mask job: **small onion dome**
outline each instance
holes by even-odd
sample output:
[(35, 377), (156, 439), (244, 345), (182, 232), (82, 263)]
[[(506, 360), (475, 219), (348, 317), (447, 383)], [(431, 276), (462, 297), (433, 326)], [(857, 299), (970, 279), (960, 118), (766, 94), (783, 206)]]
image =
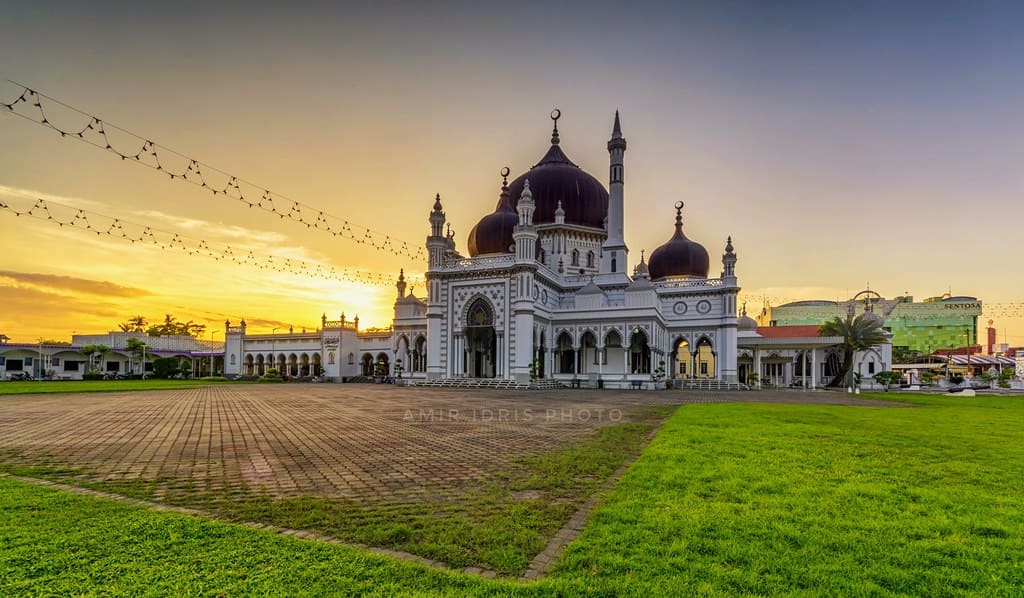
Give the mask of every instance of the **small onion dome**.
[(649, 271), (652, 280), (659, 280), (668, 277), (695, 277), (706, 278), (709, 270), (709, 255), (706, 249), (700, 244), (690, 240), (683, 234), (681, 211), (683, 203), (677, 201), (676, 208), (675, 232), (670, 240), (653, 251), (649, 265)]
[(743, 313), (738, 319), (737, 324), (737, 328), (739, 332), (755, 332), (758, 326), (757, 321), (747, 315), (745, 309)]
[(501, 194), (498, 203), (494, 212), (482, 218), (470, 232), (468, 240), (468, 249), (471, 257), (487, 254), (508, 253), (512, 251), (513, 243), (513, 231), (519, 220), (518, 214), (512, 205), (507, 182), (503, 182)]
[(867, 309), (861, 314), (861, 318), (865, 320), (870, 321), (875, 324), (876, 327), (881, 328), (884, 323), (884, 318), (873, 311)]

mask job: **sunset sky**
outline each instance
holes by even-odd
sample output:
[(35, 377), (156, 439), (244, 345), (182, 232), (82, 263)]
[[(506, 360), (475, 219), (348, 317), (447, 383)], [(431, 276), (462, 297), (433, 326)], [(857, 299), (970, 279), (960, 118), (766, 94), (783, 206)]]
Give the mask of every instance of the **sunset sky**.
[[(19, 82), (267, 190), (421, 247), (434, 194), (440, 193), (461, 252), (471, 227), (495, 206), (504, 165), (516, 176), (538, 161), (548, 147), (551, 109), (559, 107), (562, 146), (571, 159), (604, 182), (607, 178), (607, 141), (616, 109), (629, 145), (626, 155), (625, 230), (632, 265), (671, 236), (675, 201), (683, 200), (686, 234), (709, 248), (714, 276), (728, 234), (739, 256), (737, 271), (749, 308), (801, 299), (844, 299), (869, 286), (888, 298), (907, 292), (919, 299), (948, 292), (982, 298), (1003, 342), (1024, 346), (1024, 281), (1020, 238), (1024, 229), (1024, 7), (1018, 3), (814, 2), (602, 3), (291, 3), (257, 9), (230, 3), (28, 3), (0, 2), (0, 78)], [(362, 326), (388, 325), (395, 288), (284, 274), (146, 246), (0, 211), (0, 331), (19, 343), (110, 330), (134, 314), (160, 319), (165, 313), (211, 325), (205, 338), (223, 339), (223, 320), (245, 318), (256, 331), (318, 326), (321, 314), (360, 316)], [(26, 210), (38, 198), (257, 254), (305, 260), (369, 275), (422, 275), (426, 262), (377, 250), (253, 209), (11, 115), (0, 113), (0, 202)], [(66, 110), (51, 115), (51, 122), (80, 130), (89, 120)], [(22, 88), (0, 82), (0, 101), (12, 102)]]

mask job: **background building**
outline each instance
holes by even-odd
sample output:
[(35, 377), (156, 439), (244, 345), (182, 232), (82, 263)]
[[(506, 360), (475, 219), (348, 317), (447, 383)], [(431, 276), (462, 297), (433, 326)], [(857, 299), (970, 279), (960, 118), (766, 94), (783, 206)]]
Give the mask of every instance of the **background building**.
[(864, 310), (866, 303), (870, 302), (874, 312), (884, 318), (884, 328), (891, 333), (894, 352), (905, 350), (915, 351), (925, 355), (943, 351), (980, 352), (981, 348), (978, 342), (978, 318), (982, 312), (982, 303), (977, 297), (944, 295), (915, 302), (912, 296), (901, 296), (891, 299), (886, 299), (868, 289), (845, 301), (812, 300), (795, 302), (777, 306), (765, 306), (757, 318), (758, 326), (782, 326), (819, 325), (836, 317), (843, 317), (850, 312), (857, 313)]

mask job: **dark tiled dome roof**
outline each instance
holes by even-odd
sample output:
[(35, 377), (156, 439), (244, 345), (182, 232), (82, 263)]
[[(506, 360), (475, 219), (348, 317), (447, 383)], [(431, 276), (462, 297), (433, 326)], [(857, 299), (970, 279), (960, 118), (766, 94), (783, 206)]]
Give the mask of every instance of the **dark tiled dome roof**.
[(494, 212), (482, 218), (470, 232), (468, 240), (468, 249), (470, 256), (499, 253), (509, 253), (514, 243), (513, 236), (514, 227), (518, 224), (518, 215), (512, 204), (507, 184), (503, 184), (502, 191), (498, 203)]
[(550, 148), (540, 161), (529, 170), (512, 181), (509, 188), (514, 205), (519, 200), (525, 180), (529, 179), (530, 187), (536, 207), (533, 218), (535, 224), (555, 223), (555, 211), (560, 201), (565, 212), (565, 223), (604, 229), (608, 208), (608, 192), (598, 180), (570, 160), (561, 148), (556, 125), (553, 133)]
[(709, 270), (709, 255), (707, 251), (702, 245), (688, 239), (682, 232), (682, 220), (681, 215), (682, 201), (676, 204), (677, 211), (674, 234), (670, 240), (653, 251), (649, 260), (649, 270), (651, 279), (656, 280), (672, 277), (688, 276), (706, 278)]

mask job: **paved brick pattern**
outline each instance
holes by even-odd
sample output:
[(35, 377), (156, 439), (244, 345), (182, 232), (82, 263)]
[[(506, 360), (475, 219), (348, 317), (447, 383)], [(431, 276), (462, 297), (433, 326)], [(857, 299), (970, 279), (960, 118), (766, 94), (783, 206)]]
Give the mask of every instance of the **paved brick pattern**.
[(440, 493), (508, 466), (516, 457), (548, 450), (583, 437), (611, 422), (631, 420), (647, 405), (679, 404), (685, 400), (724, 400), (670, 392), (498, 391), (472, 392), (369, 385), (305, 385), (226, 385), (176, 391), (13, 396), (0, 399), (0, 460), (29, 464), (67, 464), (83, 470), (86, 481), (151, 480), (160, 485), (228, 493), (253, 490), (275, 496), (309, 495), (377, 500), (406, 500), (426, 494)]

